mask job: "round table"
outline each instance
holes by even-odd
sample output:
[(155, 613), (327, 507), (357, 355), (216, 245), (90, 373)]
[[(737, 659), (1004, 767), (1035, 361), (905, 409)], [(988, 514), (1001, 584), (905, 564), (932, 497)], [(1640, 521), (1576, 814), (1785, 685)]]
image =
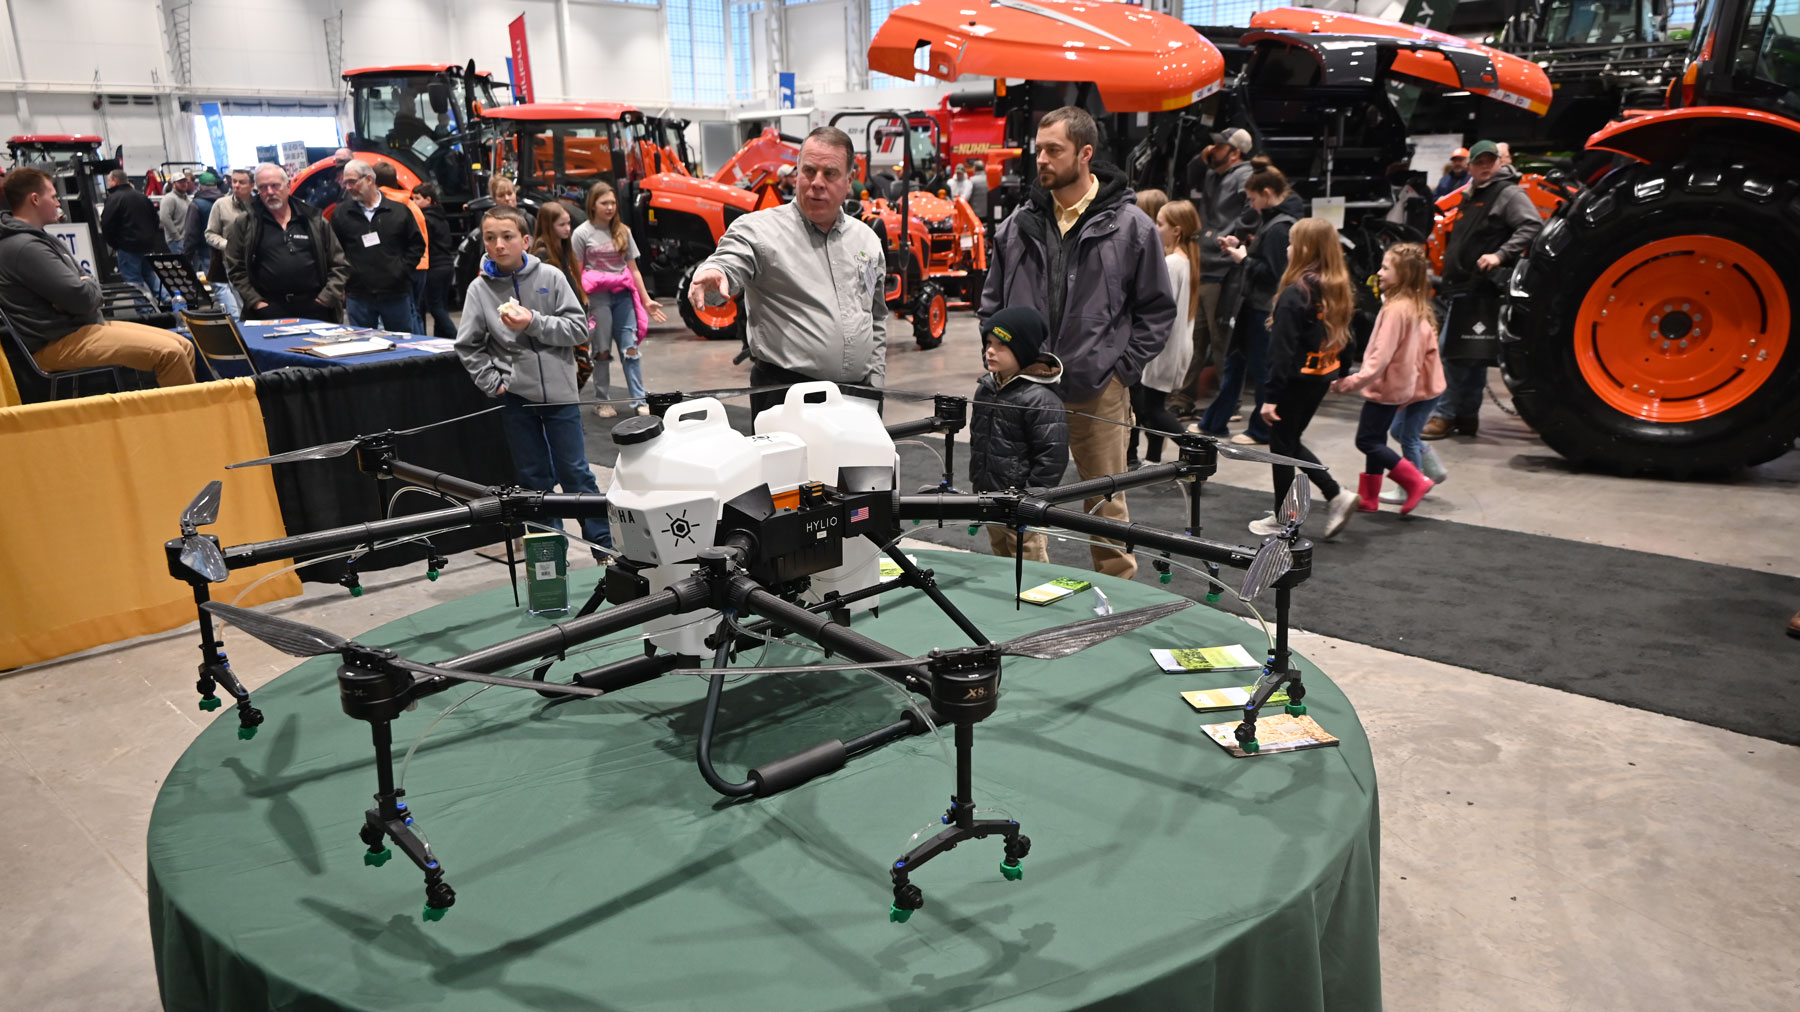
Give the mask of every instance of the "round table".
[[(1369, 746), (1354, 711), (1337, 687), (1303, 659), (1310, 713), (1342, 746), (1236, 759), (1200, 730), (1236, 714), (1196, 714), (1177, 693), (1249, 681), (1249, 671), (1207, 676), (1161, 674), (1147, 648), (1242, 643), (1261, 656), (1261, 630), (1201, 605), (1057, 662), (1007, 658), (999, 712), (974, 728), (975, 801), (1011, 814), (1034, 842), (1020, 882), (1002, 877), (999, 838), (967, 843), (916, 872), (926, 903), (907, 923), (891, 923), (889, 867), (921, 826), (933, 830), (955, 784), (947, 746), (929, 734), (888, 745), (825, 777), (769, 799), (727, 802), (702, 783), (693, 760), (705, 681), (672, 675), (598, 699), (548, 707), (533, 692), (482, 690), (437, 723), (404, 774), (408, 801), (458, 895), (443, 921), (423, 922), (422, 875), (399, 853), (384, 867), (366, 867), (357, 833), (375, 788), (369, 728), (338, 710), (334, 658), (306, 661), (255, 693), (269, 723), (245, 742), (230, 718), (212, 722), (172, 769), (154, 808), (148, 838), (150, 920), (163, 999), (168, 1009), (751, 1010), (1379, 1009), (1377, 793)], [(832, 737), (853, 737), (894, 720), (903, 703), (892, 685), (867, 672), (748, 676), (726, 687), (714, 760), (726, 776)], [(1010, 559), (920, 550), (953, 600), (994, 640), (1091, 616), (1092, 593), (1014, 611)], [(543, 625), (499, 589), (430, 608), (361, 637), (419, 660), (440, 660)], [(920, 593), (896, 592), (853, 627), (909, 652), (968, 642)], [(396, 764), (448, 705), (471, 695), (473, 686), (431, 697), (393, 724)], [(1117, 611), (1167, 599), (1155, 586), (1094, 577)], [(770, 646), (761, 663), (808, 663), (797, 647)], [(624, 642), (558, 669), (642, 651)], [(1027, 563), (1026, 586), (1071, 571)]]

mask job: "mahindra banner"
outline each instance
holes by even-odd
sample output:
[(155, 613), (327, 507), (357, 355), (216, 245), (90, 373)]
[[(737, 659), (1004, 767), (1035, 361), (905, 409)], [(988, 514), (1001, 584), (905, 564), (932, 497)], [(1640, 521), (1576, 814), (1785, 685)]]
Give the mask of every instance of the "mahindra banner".
[(512, 89), (522, 102), (529, 103), (534, 101), (534, 95), (525, 23), (525, 16), (522, 14), (509, 23), (509, 34), (513, 76)]

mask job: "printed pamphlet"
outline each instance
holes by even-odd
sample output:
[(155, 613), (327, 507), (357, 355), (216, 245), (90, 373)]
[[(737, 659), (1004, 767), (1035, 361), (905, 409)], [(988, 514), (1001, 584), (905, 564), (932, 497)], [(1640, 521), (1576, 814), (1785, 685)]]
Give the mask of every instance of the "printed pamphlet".
[[(1254, 685), (1202, 690), (1192, 690), (1180, 692), (1181, 697), (1199, 712), (1212, 712), (1239, 709), (1248, 703), (1254, 691)], [(1266, 706), (1282, 706), (1290, 700), (1284, 691), (1275, 691), (1266, 702)]]
[(1151, 649), (1152, 657), (1163, 671), (1171, 673), (1249, 669), (1260, 669), (1263, 663), (1240, 644), (1212, 647), (1159, 649)]
[(1092, 587), (1092, 582), (1071, 578), (1059, 578), (1023, 591), (1018, 595), (1019, 600), (1038, 605), (1046, 605)]
[(1256, 724), (1256, 738), (1259, 748), (1257, 752), (1244, 752), (1235, 738), (1236, 722), (1207, 725), (1202, 729), (1207, 735), (1234, 757), (1250, 757), (1339, 745), (1339, 740), (1325, 731), (1308, 715), (1277, 714), (1259, 718)]

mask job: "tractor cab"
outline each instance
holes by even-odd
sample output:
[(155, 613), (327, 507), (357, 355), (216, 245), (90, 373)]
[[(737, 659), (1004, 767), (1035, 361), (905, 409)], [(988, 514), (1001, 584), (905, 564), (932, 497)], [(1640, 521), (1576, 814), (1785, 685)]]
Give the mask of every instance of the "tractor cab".
[[(490, 161), (499, 172), (512, 178), (520, 190), (522, 204), (540, 205), (550, 200), (562, 200), (579, 212), (584, 206), (588, 190), (595, 182), (606, 182), (619, 193), (621, 213), (630, 213), (630, 192), (660, 159), (660, 152), (641, 112), (628, 104), (598, 103), (530, 103), (489, 110), (482, 115), (492, 128)], [(585, 212), (576, 214), (576, 221), (585, 220)]]
[[(491, 74), (475, 71), (472, 61), (469, 65), (408, 65), (352, 69), (342, 74), (350, 89), (354, 128), (346, 145), (363, 160), (393, 162), (403, 188), (409, 190), (428, 180), (439, 186), (442, 204), (455, 223), (463, 205), (476, 196), (484, 179), (480, 146), (483, 111), (497, 105)], [(340, 166), (327, 157), (301, 171), (294, 179), (294, 195), (322, 210), (341, 199)]]

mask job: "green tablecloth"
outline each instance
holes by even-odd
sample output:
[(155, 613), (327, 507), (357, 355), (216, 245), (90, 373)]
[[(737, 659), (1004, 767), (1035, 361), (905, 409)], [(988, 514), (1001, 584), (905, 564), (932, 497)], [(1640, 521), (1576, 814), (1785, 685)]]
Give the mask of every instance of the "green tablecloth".
[[(695, 1010), (1226, 1009), (1295, 1011), (1379, 1009), (1377, 797), (1368, 741), (1343, 693), (1306, 663), (1311, 715), (1344, 742), (1337, 748), (1233, 760), (1199, 729), (1234, 715), (1196, 715), (1176, 693), (1243, 679), (1162, 675), (1146, 648), (1243, 641), (1260, 655), (1259, 631), (1217, 611), (1198, 607), (1060, 662), (1007, 659), (1000, 711), (976, 728), (975, 783), (978, 804), (1010, 812), (1034, 842), (1020, 883), (1002, 879), (998, 838), (965, 844), (916, 872), (927, 903), (907, 924), (889, 923), (889, 868), (915, 830), (937, 821), (955, 784), (947, 750), (929, 735), (889, 745), (822, 779), (771, 799), (727, 803), (702, 783), (692, 758), (705, 683), (674, 675), (607, 697), (547, 709), (535, 694), (491, 688), (447, 716), (416, 753), (403, 786), (459, 897), (443, 922), (423, 923), (421, 874), (400, 855), (380, 869), (365, 867), (357, 832), (374, 788), (368, 727), (339, 712), (331, 660), (306, 662), (255, 694), (269, 721), (255, 740), (240, 742), (228, 713), (205, 730), (168, 775), (148, 830), (149, 909), (163, 998), (167, 1009)], [(902, 704), (886, 683), (865, 672), (748, 677), (726, 688), (715, 760), (727, 776), (829, 737), (850, 738), (893, 720)], [(1092, 594), (1014, 612), (1009, 560), (920, 551), (951, 594), (995, 640), (1091, 615)], [(428, 609), (363, 638), (438, 660), (543, 624), (513, 609), (504, 589)], [(906, 651), (966, 641), (922, 596), (905, 592), (854, 626)], [(448, 704), (470, 692), (436, 695), (395, 724), (396, 760)], [(1163, 592), (1146, 585), (1099, 579), (1117, 610), (1157, 601)], [(766, 649), (762, 663), (805, 663), (804, 653), (787, 646)], [(1027, 585), (1068, 571), (1027, 563)], [(622, 643), (585, 661), (641, 651)]]

